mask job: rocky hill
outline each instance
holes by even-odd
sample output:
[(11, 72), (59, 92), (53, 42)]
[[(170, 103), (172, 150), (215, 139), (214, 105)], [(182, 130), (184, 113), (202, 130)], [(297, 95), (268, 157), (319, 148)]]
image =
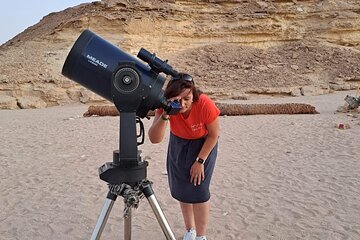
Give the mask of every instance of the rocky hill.
[(170, 64), (177, 70), (191, 73), (202, 90), (215, 99), (224, 98), (239, 99), (272, 95), (276, 96), (289, 95), (293, 96), (326, 94), (332, 91), (355, 89), (360, 85), (360, 5), (358, 0), (226, 0), (185, 0), (181, 1), (173, 0), (102, 0), (104, 1), (84, 4), (45, 16), (39, 23), (30, 27), (0, 47), (0, 108), (5, 109), (28, 108), (39, 108), (78, 102), (102, 101), (100, 97), (61, 75), (61, 70), (67, 55), (73, 44), (83, 30), (89, 29), (125, 51), (136, 55), (142, 46), (163, 60), (168, 59)]

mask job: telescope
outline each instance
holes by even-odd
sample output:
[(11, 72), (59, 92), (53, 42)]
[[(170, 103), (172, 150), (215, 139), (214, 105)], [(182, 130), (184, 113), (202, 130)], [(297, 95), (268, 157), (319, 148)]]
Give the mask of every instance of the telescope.
[[(119, 150), (113, 150), (113, 162), (107, 162), (98, 169), (100, 178), (108, 183), (109, 191), (103, 208), (101, 212), (94, 230), (91, 239), (99, 239), (104, 228), (114, 202), (119, 195), (124, 197), (125, 208), (124, 212), (125, 220), (124, 240), (131, 239), (131, 209), (136, 208), (143, 195), (147, 198), (167, 240), (176, 240), (157, 201), (151, 186), (151, 182), (146, 177), (146, 169), (149, 163), (142, 160), (138, 146), (144, 143), (144, 128), (141, 119), (147, 116), (149, 111), (161, 108), (169, 115), (177, 114), (181, 108), (181, 103), (168, 101), (164, 96), (163, 86), (166, 79), (161, 73), (175, 77), (180, 74), (166, 62), (160, 59), (142, 47), (136, 57), (125, 52), (89, 30), (84, 30), (72, 47), (66, 59), (62, 69), (62, 74), (111, 102), (115, 105), (120, 114)], [(140, 134), (137, 133), (137, 124), (140, 124)], [(140, 142), (136, 141), (139, 137), (143, 139)]]
[[(68, 78), (78, 83), (108, 100), (114, 103), (119, 112), (136, 112), (137, 116), (142, 118), (146, 116), (149, 110), (153, 110), (157, 108), (162, 108), (169, 114), (175, 114), (180, 110), (180, 106), (166, 100), (163, 96), (163, 92), (162, 88), (166, 78), (160, 74), (161, 72), (175, 77), (179, 74), (165, 61), (163, 61), (142, 47), (137, 55), (138, 59), (106, 41), (89, 30), (85, 30), (76, 41), (71, 50), (65, 62), (61, 73)], [(142, 63), (139, 59), (140, 59), (149, 64)]]

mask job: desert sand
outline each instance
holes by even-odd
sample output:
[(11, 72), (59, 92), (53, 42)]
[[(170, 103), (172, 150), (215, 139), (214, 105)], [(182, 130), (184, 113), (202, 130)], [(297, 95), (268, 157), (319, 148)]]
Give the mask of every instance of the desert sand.
[[(262, 99), (241, 101), (241, 103), (281, 103), (294, 102), (312, 104), (321, 114), (277, 115), (221, 116), (221, 136), (219, 140), (219, 154), (211, 188), (212, 196), (212, 207), (207, 239), (240, 239), (244, 240), (273, 239), (360, 239), (360, 117), (356, 118), (357, 114), (336, 113), (337, 108), (345, 103), (343, 99), (348, 94), (355, 96), (355, 91), (308, 97)], [(118, 149), (119, 117), (82, 117), (88, 106), (84, 105), (72, 105), (42, 109), (0, 110), (0, 239), (89, 239), (105, 200), (108, 189), (106, 182), (99, 179), (98, 168), (106, 162), (111, 162), (113, 150)], [(141, 156), (149, 162), (147, 177), (153, 182), (153, 189), (161, 207), (177, 239), (181, 239), (184, 231), (182, 219), (178, 203), (170, 197), (165, 168), (165, 160), (168, 136), (161, 144), (153, 145), (147, 139), (139, 148), (142, 152)], [(165, 239), (146, 198), (141, 200), (139, 208), (133, 211), (132, 239)], [(122, 215), (124, 205), (120, 196), (113, 207), (101, 239), (123, 239), (124, 223)], [(341, 123), (350, 125), (350, 129), (339, 129), (334, 126)], [(150, 126), (151, 120), (144, 119), (145, 131)]]

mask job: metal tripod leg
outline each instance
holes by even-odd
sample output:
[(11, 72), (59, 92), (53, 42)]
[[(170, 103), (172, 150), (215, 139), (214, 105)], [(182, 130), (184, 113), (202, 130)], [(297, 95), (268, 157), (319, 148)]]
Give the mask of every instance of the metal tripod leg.
[(103, 207), (101, 211), (100, 215), (98, 219), (95, 227), (92, 234), (91, 239), (92, 240), (99, 240), (105, 226), (108, 218), (117, 196), (109, 192), (106, 199)]
[(131, 227), (132, 221), (132, 210), (130, 207), (127, 211), (126, 217), (124, 219), (124, 240), (131, 240), (131, 236), (132, 226)]
[(152, 189), (150, 181), (143, 186), (143, 187), (142, 191), (147, 199), (158, 221), (167, 240), (176, 240), (176, 239), (166, 219), (156, 198)]

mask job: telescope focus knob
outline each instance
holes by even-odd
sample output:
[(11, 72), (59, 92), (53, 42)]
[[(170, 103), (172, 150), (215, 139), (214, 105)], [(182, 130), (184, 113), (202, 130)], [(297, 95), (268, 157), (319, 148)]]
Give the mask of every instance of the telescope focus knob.
[(138, 72), (132, 68), (128, 67), (121, 67), (116, 73), (114, 79), (114, 85), (116, 89), (120, 92), (125, 93), (130, 93), (136, 90), (140, 83), (140, 78)]

